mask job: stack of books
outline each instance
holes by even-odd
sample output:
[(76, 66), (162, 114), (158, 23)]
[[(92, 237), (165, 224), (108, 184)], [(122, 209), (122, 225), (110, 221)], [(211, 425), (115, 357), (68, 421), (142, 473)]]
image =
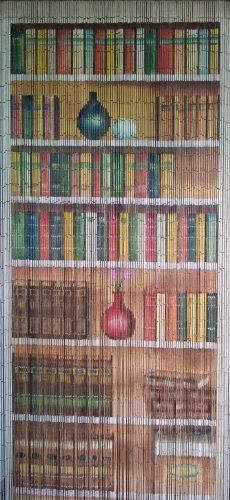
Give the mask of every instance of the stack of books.
[(17, 95), (19, 94), (11, 96), (11, 135), (13, 139), (21, 138), (26, 139), (37, 139), (56, 140), (60, 139), (60, 107), (59, 98), (54, 95), (43, 96), (23, 95)]

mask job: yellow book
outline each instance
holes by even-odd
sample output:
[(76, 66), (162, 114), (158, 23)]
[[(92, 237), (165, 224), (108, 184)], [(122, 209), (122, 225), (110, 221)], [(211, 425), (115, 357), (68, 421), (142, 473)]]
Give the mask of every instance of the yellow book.
[(206, 312), (207, 308), (206, 293), (198, 293), (197, 296), (197, 341), (200, 342), (205, 342), (206, 338)]
[(120, 260), (122, 260), (127, 261), (128, 259), (129, 252), (128, 229), (129, 221), (129, 217), (127, 213), (122, 213), (120, 214), (119, 235), (119, 256)]
[(36, 30), (34, 29), (26, 29), (26, 37), (25, 35), (26, 43), (26, 70), (26, 74), (35, 74), (35, 70), (36, 52)]
[(64, 212), (64, 259), (67, 260), (73, 260), (73, 212), (67, 211), (69, 212)]
[(21, 192), (20, 185), (20, 152), (16, 151), (12, 151), (11, 154), (11, 186), (12, 196), (20, 196)]
[(175, 29), (175, 42), (174, 40), (175, 46), (175, 53), (174, 58), (175, 74), (179, 75), (183, 75), (185, 72), (185, 30), (183, 29)]
[(92, 179), (91, 158), (91, 153), (82, 153), (80, 157), (80, 196), (86, 197), (90, 197), (92, 193), (91, 192)]
[(134, 196), (135, 176), (134, 178), (135, 169), (134, 171), (135, 163), (135, 158), (134, 154), (130, 153), (126, 153), (128, 154), (125, 154), (125, 196), (128, 198), (133, 198)]
[(173, 159), (173, 155), (170, 153), (162, 153), (161, 156), (160, 179), (161, 177), (161, 197), (164, 198), (169, 198), (173, 195), (174, 183), (174, 176)]
[(37, 74), (46, 74), (47, 72), (47, 30), (45, 29), (38, 29), (37, 32)]
[(43, 96), (41, 95), (42, 96), (37, 96), (35, 97), (34, 110), (34, 137), (39, 140), (42, 140), (43, 138)]
[(201, 214), (196, 214), (196, 260), (199, 262), (204, 262), (205, 260), (205, 214), (203, 213), (199, 213)]
[(177, 214), (175, 213), (170, 213), (168, 214), (167, 215), (167, 235), (166, 239), (167, 245), (167, 252), (166, 254), (167, 262), (177, 262)]
[(110, 29), (106, 30), (106, 73), (107, 75), (111, 75), (115, 74), (115, 30), (113, 29)]
[(184, 128), (185, 122), (185, 100), (183, 95), (176, 95), (178, 96), (174, 96), (173, 107), (174, 105), (174, 140), (183, 140), (185, 137), (185, 126)]
[(40, 192), (40, 154), (38, 153), (34, 153), (33, 151), (32, 156), (32, 171), (31, 186), (31, 190), (32, 196), (39, 196)]
[(219, 29), (217, 28), (211, 28), (210, 31), (210, 74), (217, 74), (219, 71)]
[(188, 341), (192, 341), (195, 342), (196, 340), (196, 327), (197, 309), (196, 305), (197, 299), (197, 297), (196, 293), (188, 293), (187, 296), (187, 337)]

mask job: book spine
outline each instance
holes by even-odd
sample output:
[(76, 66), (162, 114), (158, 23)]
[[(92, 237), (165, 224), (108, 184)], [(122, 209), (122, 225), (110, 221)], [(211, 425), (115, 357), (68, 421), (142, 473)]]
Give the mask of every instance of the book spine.
[(219, 137), (218, 129), (219, 119), (219, 96), (217, 95), (208, 95), (207, 98), (207, 139), (212, 140), (217, 140)]
[(207, 137), (207, 96), (205, 95), (199, 95), (197, 99), (198, 114), (197, 119), (197, 138), (200, 140), (205, 140)]
[(115, 30), (113, 29), (107, 29), (106, 32), (106, 74), (109, 75), (113, 75), (115, 72)]
[(139, 239), (138, 230), (138, 214), (136, 213), (130, 213), (129, 216), (129, 241), (128, 239), (129, 247), (129, 261), (132, 261), (137, 262), (138, 260), (138, 249), (139, 251), (138, 244), (138, 237)]
[(31, 155), (29, 152), (23, 151), (21, 154), (21, 192), (22, 196), (26, 197), (31, 195)]
[(179, 216), (178, 240), (178, 262), (186, 262), (190, 260), (188, 256), (188, 217), (186, 212), (182, 212)]
[(209, 64), (210, 74), (218, 74), (219, 72), (219, 28), (211, 28), (210, 31), (210, 53)]
[(207, 296), (207, 323), (206, 328), (207, 326), (206, 334), (206, 338), (207, 342), (216, 342), (217, 340), (217, 294), (215, 293), (208, 293)]
[(14, 74), (23, 74), (25, 71), (25, 34), (24, 30), (18, 29), (16, 29), (12, 31), (11, 36), (11, 73)]
[(135, 72), (135, 30), (131, 28), (125, 28), (124, 31), (124, 73), (127, 74), (134, 74)]
[(107, 214), (105, 213), (98, 213), (97, 216), (97, 260), (100, 261), (107, 261), (108, 259), (108, 227)]
[(32, 155), (31, 170), (31, 195), (36, 197), (39, 196), (40, 192), (40, 160), (39, 153), (32, 152), (31, 157)]
[(100, 183), (101, 171), (101, 154), (94, 151), (92, 159), (93, 163), (92, 170), (93, 168), (93, 174), (92, 191), (93, 197), (100, 197), (101, 195), (101, 187)]
[(83, 75), (84, 73), (84, 29), (74, 29), (73, 32), (73, 73)]
[(173, 29), (169, 28), (160, 28), (158, 34), (159, 42), (158, 51), (158, 55), (157, 68), (159, 74), (172, 74), (174, 70), (174, 61), (173, 38)]
[(111, 154), (102, 152), (101, 176), (101, 197), (106, 198), (110, 198), (111, 194)]
[(188, 258), (188, 262), (195, 262), (196, 260), (196, 218), (195, 214), (188, 213), (188, 241), (187, 250)]
[(178, 330), (177, 319), (177, 294), (175, 293), (167, 293), (166, 296), (166, 341), (177, 341), (177, 334)]
[(48, 74), (51, 75), (55, 75), (56, 73), (56, 61), (57, 57), (56, 52), (56, 46), (57, 42), (56, 37), (56, 29), (48, 29), (47, 36), (47, 58)]
[(166, 260), (166, 214), (160, 213), (157, 214), (156, 227), (156, 254), (157, 262), (165, 262)]
[(177, 262), (177, 232), (178, 234), (177, 227), (177, 214), (175, 213), (169, 213), (167, 214), (166, 223), (166, 256), (167, 262)]
[(173, 128), (174, 130), (173, 123), (173, 101), (172, 97), (160, 97), (159, 100), (159, 118), (158, 116), (159, 124), (159, 140), (173, 140)]
[(148, 192), (149, 198), (156, 198), (160, 197), (161, 189), (161, 172), (160, 159), (160, 155), (152, 154), (149, 155), (148, 177)]
[(41, 196), (50, 196), (51, 192), (50, 185), (50, 153), (45, 152), (41, 152), (40, 156), (41, 166), (41, 176), (40, 174), (41, 182), (40, 180), (41, 188)]
[(160, 184), (159, 195), (163, 198), (171, 198), (173, 194), (174, 188), (174, 176), (173, 159), (173, 155), (169, 153), (162, 153), (160, 157)]
[(57, 31), (57, 74), (71, 74), (72, 72), (72, 30), (68, 28), (58, 28)]
[(21, 176), (20, 172), (21, 166), (20, 167), (21, 160), (21, 156), (20, 152), (11, 151), (11, 190), (12, 196), (20, 196), (21, 192)]
[(196, 140), (198, 137), (198, 97), (193, 95), (191, 95), (186, 98), (186, 136), (187, 140)]
[(90, 28), (86, 28), (85, 31), (85, 58), (85, 73), (92, 76), (93, 72), (94, 46), (94, 34), (93, 29)]
[(197, 74), (198, 72), (198, 30), (196, 29), (187, 29), (186, 50), (186, 73), (189, 74)]
[(47, 72), (47, 30), (45, 29), (37, 29), (36, 32), (37, 37), (36, 40), (36, 44), (37, 52), (36, 56), (37, 66), (37, 74), (39, 75), (46, 74)]
[(37, 96), (35, 97), (34, 98), (34, 137), (39, 140), (42, 140), (43, 138), (43, 96)]
[(34, 29), (26, 29), (25, 34), (25, 70), (26, 74), (35, 74), (35, 68), (36, 68), (35, 64), (36, 58), (35, 60), (36, 50), (36, 30)]
[(68, 210), (69, 211), (64, 211), (64, 259), (67, 261), (72, 261), (73, 259), (73, 212)]
[(174, 52), (175, 50), (174, 57), (174, 70), (175, 74), (180, 75), (184, 75), (185, 73), (185, 30), (183, 29), (175, 29), (174, 38)]
[(173, 105), (174, 121), (173, 119), (174, 125), (174, 140), (183, 140), (185, 137), (185, 100), (184, 96), (179, 95), (181, 96), (174, 96), (173, 101)]
[(134, 198), (135, 180), (135, 157), (133, 153), (126, 153), (125, 156), (125, 197), (129, 198)]
[(217, 214), (208, 213), (207, 215), (206, 213), (205, 234), (205, 261), (208, 262), (217, 262), (217, 246), (218, 242), (217, 221)]
[(119, 218), (119, 260), (124, 261), (128, 261), (129, 251), (129, 214), (127, 213), (120, 213)]
[(156, 327), (157, 313), (157, 306), (156, 293), (145, 293), (144, 296), (144, 340), (147, 341), (156, 341), (157, 339), (157, 331)]
[(27, 217), (28, 230), (27, 239), (28, 259), (33, 260), (37, 260), (39, 257), (39, 230), (38, 213), (36, 212), (28, 212)]
[(87, 212), (86, 215), (86, 260), (88, 264), (96, 262), (97, 258), (97, 214), (93, 212)]
[(22, 138), (22, 96), (20, 95), (13, 95), (15, 96), (11, 96), (11, 135), (13, 139)]
[(51, 138), (53, 138), (55, 140), (59, 140), (60, 138), (60, 104), (58, 96), (52, 96), (51, 106), (53, 100), (53, 113), (52, 110), (52, 106), (51, 109), (51, 125), (53, 132), (51, 131)]
[(140, 198), (145, 198), (147, 197), (148, 189), (148, 154), (144, 152), (142, 153), (137, 153), (135, 159), (135, 197)]
[(105, 30), (100, 28), (96, 28), (94, 34), (94, 74), (102, 75), (105, 74)]
[(62, 153), (61, 158), (61, 196), (65, 197), (69, 197), (71, 193), (70, 192), (70, 154), (68, 153)]
[(114, 262), (118, 260), (118, 216), (116, 211), (112, 209), (109, 213), (109, 261), (113, 261)]
[(86, 217), (85, 213), (76, 213), (74, 217), (74, 260), (80, 261), (84, 261), (86, 258)]
[(164, 343), (165, 339), (166, 319), (166, 309), (165, 294), (159, 293), (157, 293), (157, 339), (160, 343)]
[(51, 260), (62, 260), (63, 256), (63, 228), (62, 213), (52, 212), (50, 214), (50, 256)]
[(124, 30), (121, 28), (115, 30), (115, 73), (121, 76), (124, 72)]
[(197, 294), (195, 293), (188, 293), (187, 296), (187, 337), (188, 341), (196, 342), (197, 338), (197, 328), (196, 330), (197, 322)]
[(79, 197), (80, 195), (80, 157), (79, 153), (74, 153), (72, 154), (71, 163), (71, 171), (70, 178), (71, 196), (74, 197)]
[(81, 153), (80, 158), (80, 195), (83, 197), (90, 197), (91, 195), (92, 175), (92, 162), (91, 153)]
[(44, 139), (50, 140), (51, 138), (51, 97), (49, 96), (43, 96), (43, 133)]
[(200, 262), (204, 262), (205, 260), (205, 213), (198, 213), (200, 214), (196, 214), (196, 223), (195, 221), (196, 227), (196, 261)]
[(45, 210), (41, 210), (40, 215), (39, 233), (40, 247), (40, 259), (43, 260), (49, 260), (50, 254), (50, 227), (49, 221), (50, 223), (49, 217), (49, 213)]
[(111, 184), (112, 190), (112, 196), (117, 197), (123, 197), (124, 195), (125, 178), (124, 171), (124, 155), (121, 153), (119, 153), (115, 152), (117, 153), (112, 153), (112, 186)]
[(178, 318), (177, 317), (178, 325), (178, 340), (181, 341), (187, 341), (187, 294), (185, 293), (179, 293), (177, 298), (177, 302)]
[(206, 293), (197, 293), (197, 341), (200, 342), (205, 342), (206, 340), (206, 330), (207, 308)]
[(34, 118), (33, 114), (34, 104), (34, 99), (32, 95), (24, 95), (26, 96), (22, 96), (22, 128), (23, 138), (26, 139), (33, 139), (34, 135)]
[(145, 57), (144, 59), (145, 51), (145, 37), (144, 28), (137, 28), (136, 33), (136, 68), (137, 74), (144, 74), (145, 66)]
[(146, 256), (145, 258), (146, 262), (154, 262), (156, 259), (156, 217), (154, 212), (152, 211), (147, 211), (146, 216), (146, 233), (145, 237), (146, 245)]
[(26, 213), (23, 211), (12, 212), (12, 258), (15, 259), (25, 259), (26, 257), (26, 240), (27, 228), (25, 222), (25, 217)]
[(139, 213), (137, 214), (138, 222), (138, 229), (137, 233), (138, 237), (138, 262), (142, 262), (143, 263), (145, 262), (146, 250), (146, 239), (145, 235), (146, 219), (146, 214), (144, 213)]
[(155, 29), (151, 28), (147, 28), (146, 30), (145, 28), (145, 41), (144, 60), (144, 64), (145, 74), (154, 74), (156, 73), (157, 61), (157, 34)]
[(61, 153), (51, 153), (51, 165), (50, 169), (51, 185), (51, 196), (58, 197), (56, 196), (61, 196)]
[(199, 48), (198, 52), (199, 70), (199, 74), (203, 75), (207, 75), (209, 72), (209, 32), (208, 28), (200, 28), (198, 31), (198, 38)]

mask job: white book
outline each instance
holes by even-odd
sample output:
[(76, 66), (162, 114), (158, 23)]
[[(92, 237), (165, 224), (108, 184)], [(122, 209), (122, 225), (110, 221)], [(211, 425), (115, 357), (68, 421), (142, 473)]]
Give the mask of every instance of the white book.
[(138, 213), (138, 262), (140, 262), (144, 263), (145, 261), (145, 248), (146, 244), (145, 229), (145, 213)]
[(157, 294), (157, 341), (161, 343), (165, 342), (165, 335), (166, 311), (166, 307), (165, 294)]
[(26, 29), (25, 43), (26, 49), (25, 47), (26, 53), (26, 74), (35, 74), (35, 65), (36, 57), (35, 59), (36, 49), (36, 30), (34, 29)]
[(48, 74), (52, 75), (56, 74), (56, 30), (54, 29), (48, 29)]
[(73, 32), (73, 49), (72, 47), (73, 53), (73, 73), (82, 75), (83, 73), (84, 75), (84, 29), (74, 29)]
[(137, 74), (144, 74), (144, 49), (145, 51), (144, 42), (144, 28), (137, 28), (136, 35), (136, 44), (137, 58), (136, 62), (137, 68)]
[(159, 213), (161, 214), (157, 214), (157, 222), (156, 226), (157, 226), (156, 236), (157, 262), (165, 262), (166, 260), (166, 214)]
[(95, 212), (87, 212), (86, 215), (86, 262), (91, 263), (95, 263), (97, 259), (97, 213)]

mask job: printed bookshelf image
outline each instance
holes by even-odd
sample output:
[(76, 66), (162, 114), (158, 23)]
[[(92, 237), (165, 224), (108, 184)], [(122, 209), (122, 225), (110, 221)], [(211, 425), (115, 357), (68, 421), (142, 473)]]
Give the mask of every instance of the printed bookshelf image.
[(163, 429), (162, 428), (153, 433), (154, 456), (171, 456), (192, 457), (194, 456), (201, 457), (205, 454), (211, 457), (215, 455), (215, 442), (216, 436), (214, 431), (206, 427), (183, 427), (175, 426), (175, 427)]
[(70, 26), (38, 27), (30, 26), (26, 27), (16, 26), (12, 29), (11, 40), (11, 74), (53, 75), (58, 74), (101, 75), (132, 75), (175, 74), (182, 75), (187, 74), (214, 75), (219, 72), (219, 27), (214, 25), (196, 27), (192, 25), (182, 29), (179, 25), (172, 26), (168, 25), (141, 27), (135, 27), (131, 25), (117, 26), (111, 26), (106, 29), (104, 25), (90, 26), (85, 27), (81, 26)]

